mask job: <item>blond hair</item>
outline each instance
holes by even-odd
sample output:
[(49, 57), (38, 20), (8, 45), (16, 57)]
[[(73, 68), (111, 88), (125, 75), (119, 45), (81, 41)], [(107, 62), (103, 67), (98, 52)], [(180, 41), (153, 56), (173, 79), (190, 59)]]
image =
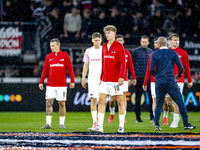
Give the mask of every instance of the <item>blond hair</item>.
[(96, 39), (94, 38), (98, 37), (102, 39), (102, 35), (98, 32), (94, 32), (92, 35), (92, 39)]
[(52, 42), (57, 42), (58, 45), (60, 45), (60, 42), (58, 38), (52, 38), (54, 39), (50, 40), (50, 44)]
[(115, 26), (111, 25), (107, 25), (108, 26), (104, 27), (103, 31), (105, 32), (108, 31), (114, 31), (112, 32), (117, 33), (117, 30)]

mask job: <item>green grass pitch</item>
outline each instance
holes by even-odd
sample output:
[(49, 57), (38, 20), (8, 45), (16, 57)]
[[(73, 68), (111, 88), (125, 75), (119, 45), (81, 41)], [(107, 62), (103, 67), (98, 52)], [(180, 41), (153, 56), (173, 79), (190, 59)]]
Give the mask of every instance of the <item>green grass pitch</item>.
[[(67, 112), (66, 114), (65, 125), (68, 129), (59, 129), (59, 116), (58, 112), (53, 112), (52, 123), (52, 129), (45, 129), (41, 130), (39, 128), (45, 125), (46, 121), (46, 116), (45, 112), (0, 112), (0, 132), (29, 132), (27, 131), (35, 132), (88, 132), (87, 128), (92, 127), (92, 118), (90, 112)], [(154, 126), (149, 121), (150, 117), (148, 112), (142, 112), (141, 117), (144, 122), (142, 123), (136, 123), (136, 118), (134, 112), (127, 112), (126, 117), (125, 132), (146, 132), (144, 133), (153, 132), (158, 132), (158, 131), (154, 131)], [(162, 115), (161, 113), (160, 126), (163, 131), (159, 131), (161, 133), (200, 133), (200, 112), (188, 112), (189, 122), (193, 125), (197, 126), (197, 129), (184, 132), (182, 118), (179, 123), (179, 127), (174, 129), (169, 127), (172, 121), (172, 116), (170, 112), (168, 115), (168, 119), (169, 125), (162, 125)], [(109, 112), (106, 112), (104, 119), (104, 133), (113, 133), (117, 132), (119, 123), (118, 113), (115, 115), (113, 123), (108, 123)]]

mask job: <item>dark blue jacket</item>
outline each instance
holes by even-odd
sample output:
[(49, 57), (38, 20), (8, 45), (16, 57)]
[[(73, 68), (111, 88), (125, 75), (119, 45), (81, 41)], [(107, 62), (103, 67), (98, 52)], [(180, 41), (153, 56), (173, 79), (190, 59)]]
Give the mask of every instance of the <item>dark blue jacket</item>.
[[(174, 63), (176, 63), (178, 67), (179, 68), (179, 73), (183, 74), (182, 73), (182, 71), (180, 73), (180, 70), (182, 70), (183, 70), (183, 67), (179, 58), (178, 54), (174, 51), (170, 49), (166, 49), (167, 47), (166, 48), (157, 50), (158, 51), (153, 52), (151, 56), (150, 67), (150, 72), (152, 72), (155, 71), (155, 76), (156, 80), (160, 80), (159, 79), (163, 80), (170, 79), (168, 78), (174, 79)], [(156, 71), (154, 69), (154, 67), (156, 67)]]
[(141, 47), (143, 46), (141, 46), (137, 48), (132, 52), (132, 59), (135, 71), (136, 77), (138, 79), (143, 79), (145, 78), (146, 70), (148, 62), (148, 59), (151, 52), (152, 54), (153, 50), (149, 48), (145, 49)]

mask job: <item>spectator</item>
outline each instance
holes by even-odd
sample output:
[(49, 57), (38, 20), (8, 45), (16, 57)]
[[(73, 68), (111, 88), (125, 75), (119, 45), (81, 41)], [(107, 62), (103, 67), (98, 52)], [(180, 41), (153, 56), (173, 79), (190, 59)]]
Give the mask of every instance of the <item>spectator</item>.
[(39, 70), (37, 66), (33, 69), (32, 75), (31, 73), (31, 77), (40, 77)]
[(104, 11), (106, 14), (107, 16), (108, 12), (108, 8), (106, 2), (106, 0), (99, 0), (96, 2), (97, 1), (93, 1), (93, 5), (92, 3), (93, 8), (98, 8), (100, 12), (101, 11)]
[(129, 9), (129, 8), (125, 2), (125, 0), (119, 0), (117, 6), (118, 10), (120, 11), (127, 10), (128, 13)]
[(68, 42), (75, 42), (79, 39), (80, 35), (82, 21), (81, 17), (78, 13), (78, 11), (76, 7), (72, 8), (72, 9), (70, 14), (66, 14), (64, 18), (64, 37), (67, 38)]
[(163, 3), (165, 7), (165, 11), (169, 12), (174, 11), (174, 8), (176, 4), (177, 0), (163, 0)]
[(13, 75), (10, 77), (21, 77), (20, 70), (18, 67), (14, 67), (13, 71)]
[(165, 8), (161, 3), (160, 4), (158, 0), (152, 0), (152, 4), (150, 6), (150, 15), (153, 16), (154, 16), (155, 10), (158, 9), (160, 10), (161, 16), (165, 19), (166, 14), (165, 13)]
[(193, 24), (194, 20), (192, 14), (192, 12), (190, 8), (186, 8), (185, 11), (185, 15), (183, 23), (184, 22), (182, 25), (182, 37), (186, 38), (186, 37), (191, 35), (193, 33), (191, 32), (193, 29)]
[(104, 13), (103, 11), (99, 13), (98, 18), (94, 20), (94, 31), (96, 32), (97, 31), (101, 33), (102, 36), (104, 34), (103, 29), (107, 24), (107, 19), (106, 18), (105, 11)]
[(59, 15), (60, 13), (58, 8), (54, 8), (50, 14), (49, 18), (51, 22), (53, 28), (50, 32), (50, 37), (51, 35), (50, 39), (56, 38), (61, 36), (60, 35), (63, 33), (62, 26), (63, 23), (61, 18), (60, 20), (60, 15)]
[(155, 15), (151, 17), (149, 21), (149, 25), (148, 28), (150, 37), (154, 37), (157, 36), (155, 37), (162, 35), (162, 28), (164, 21), (163, 16), (162, 18), (160, 9), (155, 9), (154, 14)]
[(197, 25), (193, 30), (194, 33), (193, 34), (194, 37), (198, 37), (200, 41), (200, 19), (197, 24)]
[(119, 28), (120, 16), (119, 9), (118, 11), (117, 7), (113, 7), (111, 10), (111, 13), (109, 19), (108, 17), (109, 23), (110, 25), (114, 25), (118, 30)]
[(133, 35), (137, 35), (142, 36), (140, 35), (146, 34), (146, 30), (148, 26), (148, 22), (143, 16), (143, 15), (142, 11), (139, 11), (135, 13), (135, 16), (133, 20), (133, 29), (132, 33)]
[(194, 77), (196, 81), (196, 83), (200, 83), (200, 69), (197, 69), (195, 72), (195, 76)]
[(133, 17), (135, 16), (136, 12), (141, 11), (142, 11), (142, 12), (145, 17), (148, 13), (146, 3), (145, 5), (144, 1), (140, 0), (135, 0), (131, 5), (130, 13), (134, 16)]
[[(97, 7), (93, 7), (92, 9), (92, 13), (91, 17), (93, 20), (98, 18), (99, 13), (99, 9)], [(101, 12), (103, 12), (102, 10)]]
[(90, 16), (91, 15), (91, 11), (88, 9), (84, 9), (83, 12), (82, 28), (81, 31), (81, 40), (83, 43), (87, 42), (87, 43), (91, 42), (91, 38), (92, 34), (94, 32), (93, 29), (94, 24), (93, 26), (93, 21)]
[(43, 0), (42, 2), (44, 6), (44, 10), (43, 11), (44, 15), (48, 16), (51, 15), (51, 11), (52, 11), (54, 7), (53, 6), (53, 0)]
[(0, 68), (0, 77), (5, 77), (5, 69), (4, 68)]
[(64, 18), (65, 15), (72, 12), (71, 11), (71, 10), (74, 6), (72, 2), (72, 0), (64, 0), (62, 4), (63, 4), (60, 11), (61, 11), (61, 16), (60, 14), (61, 18)]
[(77, 79), (81, 79), (81, 69), (80, 68), (76, 68), (74, 72), (74, 78)]

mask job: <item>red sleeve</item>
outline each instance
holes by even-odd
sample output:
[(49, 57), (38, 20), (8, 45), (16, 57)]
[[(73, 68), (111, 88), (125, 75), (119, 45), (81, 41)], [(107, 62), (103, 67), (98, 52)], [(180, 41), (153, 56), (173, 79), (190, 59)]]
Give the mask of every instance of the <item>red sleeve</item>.
[(69, 75), (71, 80), (71, 83), (75, 83), (74, 76), (73, 68), (72, 65), (71, 60), (68, 54), (67, 53), (66, 65), (68, 72)]
[(49, 65), (48, 55), (45, 60), (42, 72), (41, 79), (39, 83), (39, 84), (43, 84), (45, 79), (48, 73)]
[(101, 73), (100, 80), (104, 79), (103, 78), (104, 70), (104, 66), (103, 68), (104, 64), (104, 59), (103, 46), (102, 48), (102, 64)]
[(124, 47), (121, 45), (120, 44), (119, 50), (119, 54), (120, 68), (121, 69), (120, 72), (120, 78), (124, 78), (125, 76), (125, 54)]
[(143, 86), (147, 86), (147, 84), (151, 74), (150, 71), (150, 66), (151, 54), (150, 54), (148, 59), (147, 70), (146, 68), (146, 73), (144, 81)]
[(132, 79), (136, 79), (134, 68), (132, 61), (132, 58), (130, 53), (128, 50), (128, 68), (131, 74), (132, 78)]
[(185, 70), (186, 75), (188, 79), (188, 83), (191, 83), (192, 81), (191, 75), (190, 72), (190, 68), (188, 56), (187, 52), (185, 52), (184, 57), (183, 65)]

